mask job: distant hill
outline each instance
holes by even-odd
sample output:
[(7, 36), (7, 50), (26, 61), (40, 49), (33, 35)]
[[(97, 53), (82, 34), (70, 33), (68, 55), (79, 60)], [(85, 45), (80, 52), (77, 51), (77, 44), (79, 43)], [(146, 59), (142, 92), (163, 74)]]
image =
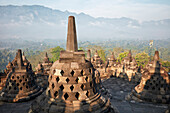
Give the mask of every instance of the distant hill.
[(49, 39), (55, 39), (62, 40), (66, 38), (67, 24), (67, 19), (69, 15), (72, 15), (76, 17), (76, 21), (78, 34), (78, 40), (96, 40), (119, 39), (165, 39), (170, 38), (170, 19), (168, 19), (157, 21), (146, 21), (140, 22), (140, 21), (129, 18), (121, 17), (123, 18), (95, 18), (86, 14), (82, 13), (78, 14), (66, 11), (64, 12), (59, 10), (55, 10), (42, 6), (37, 5), (29, 6), (23, 5), (25, 6), (17, 6), (9, 5), (7, 6), (0, 6), (0, 40), (4, 38), (21, 38), (34, 40)]

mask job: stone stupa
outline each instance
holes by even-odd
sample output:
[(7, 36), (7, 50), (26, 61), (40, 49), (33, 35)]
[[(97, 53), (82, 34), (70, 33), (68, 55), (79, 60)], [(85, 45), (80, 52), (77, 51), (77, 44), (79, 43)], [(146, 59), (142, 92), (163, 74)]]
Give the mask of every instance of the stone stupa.
[(15, 66), (12, 67), (10, 64), (10, 67), (13, 68), (8, 74), (6, 78), (6, 80), (5, 87), (1, 90), (0, 95), (0, 101), (13, 102), (18, 102), (27, 101), (33, 98), (34, 98), (42, 93), (42, 89), (40, 87), (36, 85), (34, 78), (35, 76), (32, 70), (31, 65), (31, 64), (25, 62), (25, 64), (24, 64), (22, 56), (21, 50), (19, 49), (15, 58), (16, 61)]
[(159, 52), (157, 51), (155, 51), (154, 60), (151, 66), (145, 69), (144, 70), (144, 71), (141, 78), (140, 84), (137, 85), (130, 95), (132, 99), (139, 100), (147, 101), (152, 102), (159, 103), (170, 104), (170, 78), (168, 74), (165, 70), (161, 65), (160, 61), (159, 60)]
[(114, 113), (114, 109), (111, 106), (110, 100), (105, 99), (102, 95), (98, 93), (98, 87), (97, 89), (96, 79), (93, 66), (90, 61), (86, 60), (84, 51), (78, 50), (77, 39), (76, 32), (75, 19), (73, 16), (69, 16), (68, 20), (68, 24), (67, 43), (66, 50), (60, 52), (60, 59), (53, 63), (52, 68), (51, 66), (50, 71), (49, 80), (48, 78), (49, 85), (45, 92), (35, 100), (31, 106), (29, 113), (35, 113), (39, 112), (44, 113), (54, 113), (52, 112), (61, 113), (107, 113), (112, 112)]
[(42, 65), (44, 69), (45, 73), (49, 74), (51, 66), (52, 66), (52, 64), (49, 59), (47, 52), (45, 54), (44, 60), (42, 64)]
[(1, 72), (0, 73), (0, 92), (3, 88), (4, 86), (5, 88), (6, 77), (7, 77), (5, 73)]

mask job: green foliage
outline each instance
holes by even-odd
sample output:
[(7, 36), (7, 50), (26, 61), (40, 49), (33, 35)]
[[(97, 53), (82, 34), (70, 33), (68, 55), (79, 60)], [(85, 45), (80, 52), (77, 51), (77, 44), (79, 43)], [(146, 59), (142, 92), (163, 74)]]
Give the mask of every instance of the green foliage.
[(79, 47), (78, 51), (79, 50), (83, 50), (84, 52), (84, 48), (83, 47)]
[(124, 58), (128, 55), (129, 52), (123, 52), (122, 54), (121, 52), (117, 58), (117, 62), (119, 59), (120, 63), (123, 59)]
[(98, 53), (102, 61), (103, 59), (104, 63), (106, 59), (105, 55), (105, 51), (103, 49), (99, 49), (101, 50), (98, 50)]
[(162, 66), (165, 67), (170, 67), (170, 62), (168, 61), (164, 61), (163, 63), (162, 61)]
[(120, 53), (124, 52), (125, 50), (123, 48), (119, 47), (115, 47), (114, 49), (113, 47), (113, 50), (115, 57), (118, 57)]
[(170, 61), (170, 53), (169, 48), (165, 48), (161, 47), (158, 49), (160, 57), (161, 58), (166, 61)]
[(168, 72), (170, 72), (170, 62), (168, 61), (163, 61), (161, 62), (163, 67), (165, 67), (165, 70)]
[(144, 52), (136, 54), (135, 59), (138, 65), (139, 66), (143, 66), (144, 67), (149, 61), (149, 55), (147, 53)]
[(15, 56), (15, 53), (11, 51), (8, 49), (3, 49), (5, 50), (0, 50), (0, 72), (4, 70), (6, 67), (6, 66), (10, 60), (11, 62)]
[(59, 46), (58, 46), (54, 48), (53, 48), (51, 52), (52, 56), (53, 57), (49, 60), (54, 62), (59, 59), (60, 55), (60, 51), (65, 50)]

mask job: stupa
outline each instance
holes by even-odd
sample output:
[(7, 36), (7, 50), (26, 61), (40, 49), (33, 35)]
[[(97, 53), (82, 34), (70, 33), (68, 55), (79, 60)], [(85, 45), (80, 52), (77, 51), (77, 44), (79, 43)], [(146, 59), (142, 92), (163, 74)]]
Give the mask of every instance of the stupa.
[(104, 68), (103, 69), (99, 69), (101, 74), (101, 79), (107, 79), (111, 77), (112, 75), (113, 77), (113, 72), (116, 70), (113, 70), (113, 67), (116, 66), (116, 60), (113, 52), (112, 52), (110, 57), (108, 59), (106, 63), (105, 64)]
[(112, 52), (110, 57), (108, 59), (108, 67), (110, 67), (116, 65), (116, 60), (114, 54), (114, 52)]
[(44, 71), (44, 68), (40, 62), (39, 62), (38, 66), (36, 68), (36, 73), (35, 71), (36, 77), (36, 81), (38, 85), (39, 86), (43, 88), (45, 90), (48, 86), (48, 79), (49, 75), (45, 69)]
[(42, 63), (40, 61), (37, 67), (36, 68), (36, 73), (35, 71), (36, 77), (36, 81), (39, 86), (40, 86), (45, 90), (48, 86), (48, 79), (50, 71), (50, 69), (52, 65), (52, 64), (49, 60), (49, 58), (47, 53), (46, 51), (44, 59)]
[(43, 63), (42, 64), (43, 67), (45, 72), (49, 74), (50, 70), (50, 68), (52, 65), (52, 64), (49, 60), (47, 52), (46, 52)]
[(129, 81), (131, 81), (132, 77), (134, 81), (135, 79), (134, 80), (135, 76), (139, 76), (137, 75), (138, 69), (140, 67), (138, 67), (136, 62), (134, 58), (132, 57), (132, 53), (130, 49), (129, 52), (127, 56), (127, 57), (124, 58), (121, 63), (122, 67), (123, 67), (122, 70), (121, 75), (120, 73), (119, 77)]
[(94, 68), (103, 68), (102, 60), (101, 59), (99, 55), (98, 54), (97, 50), (96, 50), (94, 55), (91, 60), (92, 64), (93, 64)]
[(24, 65), (22, 55), (20, 48), (17, 53), (17, 56), (15, 57), (16, 61), (15, 66), (14, 65), (12, 71), (9, 72), (6, 79), (5, 87), (1, 90), (0, 95), (0, 101), (15, 102), (20, 102), (29, 100), (37, 96), (42, 93), (42, 89), (38, 86), (36, 84), (34, 79), (35, 76), (32, 70), (31, 66), (32, 65), (28, 63)]
[(87, 60), (91, 62), (91, 51), (89, 49), (87, 52)]
[(60, 59), (53, 63), (52, 68), (51, 66), (50, 71), (49, 80), (48, 78), (49, 85), (45, 93), (38, 97), (35, 102), (31, 105), (30, 113), (34, 113), (38, 112), (47, 113), (57, 112), (64, 113), (94, 113), (92, 112), (99, 113), (101, 112), (104, 113), (114, 112), (114, 110), (111, 106), (109, 98), (108, 100), (102, 97), (98, 92), (96, 84), (96, 79), (93, 66), (90, 61), (86, 60), (85, 59), (85, 54), (83, 51), (79, 50), (78, 49), (76, 32), (75, 19), (73, 16), (69, 16), (68, 20), (68, 24), (67, 43), (66, 50), (60, 52)]
[(147, 101), (159, 103), (170, 104), (170, 78), (168, 74), (165, 70), (161, 65), (160, 61), (159, 60), (159, 52), (157, 51), (155, 51), (154, 60), (151, 66), (147, 68), (145, 68), (143, 73), (142, 74), (141, 80), (139, 85), (137, 85), (130, 96), (134, 99)]
[(1, 72), (0, 73), (0, 91), (4, 88), (2, 87), (6, 87), (5, 86), (6, 77), (7, 77), (5, 73)]

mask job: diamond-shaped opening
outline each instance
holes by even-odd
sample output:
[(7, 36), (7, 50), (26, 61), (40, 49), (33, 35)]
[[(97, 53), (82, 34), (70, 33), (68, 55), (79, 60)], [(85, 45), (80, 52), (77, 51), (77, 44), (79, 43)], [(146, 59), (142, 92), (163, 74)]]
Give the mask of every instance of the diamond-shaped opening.
[(56, 71), (56, 70), (54, 68), (53, 73), (54, 75)]
[(83, 71), (82, 69), (80, 73), (81, 75), (82, 77), (83, 75)]
[(28, 89), (28, 86), (25, 87)]
[(19, 76), (17, 76), (17, 79), (19, 79)]
[(74, 87), (73, 84), (70, 88), (72, 92), (74, 88)]
[(64, 87), (62, 84), (60, 87), (61, 92), (62, 90), (63, 92)]
[(11, 86), (9, 86), (9, 91), (11, 88)]
[(19, 83), (17, 83), (17, 86), (19, 86)]
[(12, 79), (14, 79), (14, 76), (12, 76)]
[(52, 79), (52, 74), (50, 78)]
[(73, 76), (75, 72), (72, 70), (70, 74)]
[(75, 81), (78, 83), (79, 78), (77, 76), (77, 79)]
[(22, 90), (22, 87), (20, 87), (20, 90)]
[(67, 77), (66, 82), (68, 83), (70, 81)]
[(84, 85), (82, 83), (81, 87), (82, 91), (84, 89)]
[(20, 78), (19, 82), (21, 83), (22, 81)]
[(86, 95), (88, 98), (89, 96), (89, 92), (87, 90)]
[(27, 78), (24, 80), (27, 81)]
[(66, 101), (69, 96), (66, 92), (64, 96), (64, 97)]
[(52, 84), (52, 88), (53, 90), (55, 86), (53, 82)]
[(54, 96), (57, 97), (58, 91), (55, 91)]
[(87, 83), (88, 77), (85, 78), (85, 79)]
[(14, 87), (14, 91), (15, 90), (18, 88)]
[(64, 71), (62, 69), (60, 73), (63, 77), (64, 74)]
[(91, 69), (89, 69), (90, 74), (91, 73)]
[(14, 83), (12, 83), (12, 86), (14, 86)]
[(90, 87), (92, 87), (92, 82), (90, 82)]
[(78, 100), (80, 94), (77, 92), (75, 96), (77, 99)]
[(58, 77), (56, 78), (57, 84), (59, 82), (60, 78)]

